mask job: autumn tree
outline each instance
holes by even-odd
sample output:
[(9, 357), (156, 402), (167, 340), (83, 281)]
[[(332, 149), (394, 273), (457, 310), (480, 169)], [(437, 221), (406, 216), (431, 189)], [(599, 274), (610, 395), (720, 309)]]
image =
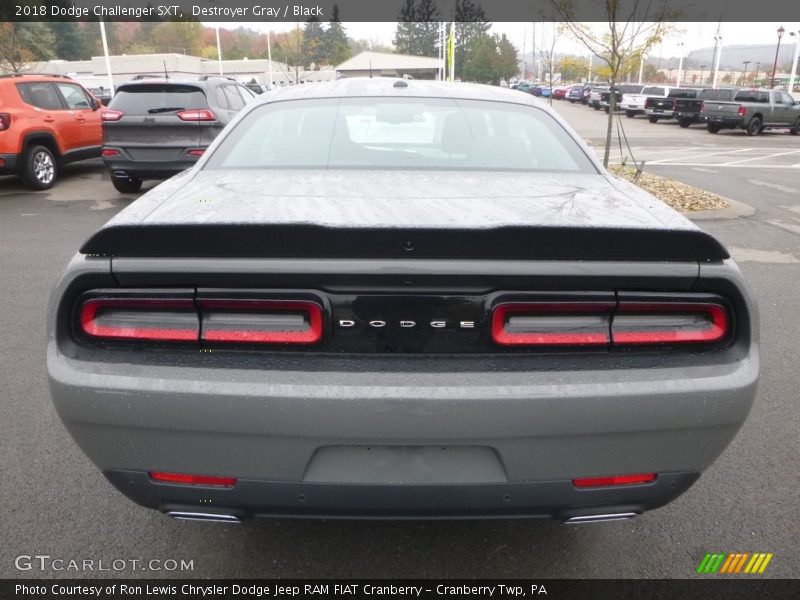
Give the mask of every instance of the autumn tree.
[(588, 61), (584, 58), (572, 56), (565, 56), (557, 60), (557, 67), (561, 74), (564, 81), (580, 81), (584, 79), (588, 76)]
[[(612, 87), (619, 81), (626, 63), (630, 64), (630, 58), (647, 52), (661, 41), (668, 29), (667, 21), (675, 15), (669, 10), (667, 0), (634, 0), (624, 3), (619, 0), (579, 0), (584, 4), (590, 1), (599, 6), (606, 18), (603, 28), (597, 28), (592, 24), (578, 22), (578, 0), (549, 0), (556, 15), (575, 39), (601, 60), (607, 68), (608, 80)], [(610, 97), (603, 165), (608, 166), (616, 104), (616, 95), (612, 93)]]
[(22, 71), (25, 64), (32, 61), (47, 60), (54, 58), (55, 36), (46, 23), (40, 22), (0, 22), (0, 71), (18, 73)]

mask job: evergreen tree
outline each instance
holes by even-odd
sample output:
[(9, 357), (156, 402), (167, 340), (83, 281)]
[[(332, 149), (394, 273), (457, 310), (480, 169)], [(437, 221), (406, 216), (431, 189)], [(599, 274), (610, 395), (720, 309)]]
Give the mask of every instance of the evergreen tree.
[(338, 5), (334, 5), (332, 11), (331, 19), (326, 33), (325, 44), (325, 52), (328, 63), (333, 66), (340, 64), (346, 60), (351, 56), (350, 45), (345, 31), (340, 20)]
[(51, 22), (50, 26), (55, 38), (55, 54), (57, 58), (64, 60), (90, 60), (93, 50), (90, 38), (80, 25), (76, 22)]
[(455, 37), (455, 65), (456, 77), (463, 77), (464, 73), (463, 68), (465, 61), (467, 49), (473, 40), (487, 35), (491, 25), (486, 19), (485, 14), (480, 4), (476, 4), (473, 0), (456, 0), (455, 11), (456, 32)]
[(326, 57), (326, 33), (322, 25), (317, 17), (311, 17), (306, 22), (303, 34), (303, 59), (306, 67), (314, 63), (316, 70), (325, 61)]
[(495, 39), (497, 48), (496, 67), (496, 75), (498, 79), (508, 80), (519, 73), (519, 60), (516, 48), (507, 37), (505, 33), (499, 39), (495, 34)]
[(398, 17), (398, 24), (394, 42), (397, 52), (407, 54), (423, 56), (435, 56), (437, 52), (436, 47), (438, 36), (438, 22), (441, 16), (434, 0), (406, 0)]

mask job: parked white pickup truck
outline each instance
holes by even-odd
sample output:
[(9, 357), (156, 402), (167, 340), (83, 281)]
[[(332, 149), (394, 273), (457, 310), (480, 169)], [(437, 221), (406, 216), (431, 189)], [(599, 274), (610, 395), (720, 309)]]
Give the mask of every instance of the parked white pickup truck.
[(667, 97), (672, 87), (666, 86), (645, 86), (641, 93), (633, 94), (624, 94), (618, 108), (625, 111), (627, 117), (632, 118), (639, 114), (645, 114), (645, 102), (648, 97)]

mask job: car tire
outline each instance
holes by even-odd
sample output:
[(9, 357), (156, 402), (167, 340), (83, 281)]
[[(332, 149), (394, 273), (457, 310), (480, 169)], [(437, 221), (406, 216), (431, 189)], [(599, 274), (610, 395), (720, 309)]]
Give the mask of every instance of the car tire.
[(607, 115), (610, 111), (610, 108), (608, 107), (604, 107), (604, 111)]
[(747, 125), (745, 129), (748, 136), (754, 136), (758, 134), (762, 131), (761, 126), (761, 120), (757, 117), (753, 117)]
[(657, 123), (659, 119), (658, 117), (650, 116), (652, 117), (648, 117), (649, 122), (652, 123)]
[(52, 152), (45, 146), (36, 145), (31, 147), (26, 154), (22, 164), (21, 175), (23, 181), (26, 186), (35, 190), (45, 190), (49, 189), (54, 185), (58, 172), (58, 167), (57, 162)]
[(720, 126), (717, 124), (708, 123), (710, 124), (707, 124), (707, 129), (709, 133), (716, 134), (720, 131)]
[(790, 135), (799, 135), (800, 133), (800, 118), (798, 118), (794, 125), (789, 131)]
[(124, 178), (112, 176), (112, 183), (116, 190), (122, 193), (135, 193), (139, 192), (142, 186), (142, 180), (135, 177), (129, 176)]
[(682, 128), (687, 128), (691, 125), (691, 121), (685, 119), (681, 119), (680, 121), (679, 119), (679, 126)]
[(626, 117), (630, 118), (634, 118), (636, 113), (634, 111), (630, 110), (626, 110), (625, 113)]
[(598, 110), (601, 108), (598, 105), (594, 104), (593, 103), (592, 107), (594, 110)]

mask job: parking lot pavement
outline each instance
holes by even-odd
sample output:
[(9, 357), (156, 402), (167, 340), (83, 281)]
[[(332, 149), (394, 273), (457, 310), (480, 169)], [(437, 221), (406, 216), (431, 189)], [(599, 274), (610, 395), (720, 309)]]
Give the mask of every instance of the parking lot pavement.
[[(732, 444), (688, 492), (670, 505), (632, 521), (568, 527), (549, 521), (455, 521), (421, 522), (262, 520), (237, 527), (207, 523), (179, 523), (131, 503), (110, 486), (72, 441), (61, 424), (50, 401), (44, 364), (45, 316), (49, 292), (67, 261), (88, 235), (132, 200), (118, 195), (97, 163), (84, 163), (66, 168), (63, 179), (50, 192), (30, 193), (11, 178), (0, 179), (0, 303), (6, 316), (0, 341), (0, 448), (2, 455), (0, 577), (82, 576), (82, 572), (16, 571), (13, 560), (20, 554), (44, 554), (65, 559), (189, 559), (194, 565), (192, 572), (88, 572), (96, 576), (282, 577), (691, 577), (705, 552), (771, 552), (775, 555), (764, 577), (799, 577), (800, 540), (796, 534), (800, 513), (800, 482), (797, 476), (800, 422), (796, 339), (800, 339), (800, 293), (800, 234), (768, 222), (792, 214), (798, 197), (774, 186), (793, 187), (791, 179), (775, 179), (780, 170), (724, 169), (724, 177), (684, 167), (657, 167), (758, 207), (754, 215), (745, 219), (703, 221), (702, 226), (732, 247), (760, 302), (763, 370), (758, 397), (748, 421)], [(627, 128), (637, 147), (658, 147), (662, 139), (703, 140), (712, 137), (700, 130), (687, 131), (638, 119)], [(714, 144), (768, 144), (792, 149), (798, 138), (720, 136), (713, 138)], [(603, 116), (581, 106), (577, 117), (603, 121)]]

